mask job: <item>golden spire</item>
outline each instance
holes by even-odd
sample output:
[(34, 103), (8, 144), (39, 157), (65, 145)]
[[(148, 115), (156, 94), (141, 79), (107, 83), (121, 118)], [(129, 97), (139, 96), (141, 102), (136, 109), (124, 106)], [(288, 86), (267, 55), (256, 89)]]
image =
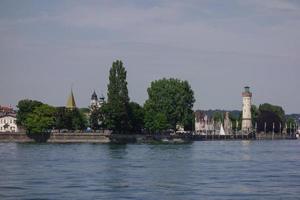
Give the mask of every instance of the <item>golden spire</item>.
[(71, 88), (71, 93), (69, 97), (68, 98), (66, 107), (70, 109), (72, 109), (76, 108), (76, 106), (75, 99), (73, 94), (73, 90)]

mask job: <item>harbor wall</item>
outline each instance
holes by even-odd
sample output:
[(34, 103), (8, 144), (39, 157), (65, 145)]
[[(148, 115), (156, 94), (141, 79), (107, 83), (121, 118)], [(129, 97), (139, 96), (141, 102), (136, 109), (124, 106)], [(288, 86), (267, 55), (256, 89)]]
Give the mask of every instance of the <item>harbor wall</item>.
[(149, 143), (157, 141), (169, 140), (170, 141), (180, 139), (184, 141), (194, 141), (217, 140), (271, 140), (282, 139), (280, 140), (289, 139), (297, 139), (295, 134), (282, 134), (262, 133), (243, 135), (204, 135), (182, 134), (170, 135), (162, 134), (154, 135), (132, 134), (112, 134), (104, 132), (98, 133), (83, 133), (85, 132), (77, 133), (50, 133), (42, 136), (38, 135), (33, 135), (29, 136), (24, 132), (11, 133), (7, 132), (8, 133), (0, 133), (0, 142), (11, 142), (22, 143), (33, 142), (40, 141), (38, 142), (57, 143), (114, 143), (118, 144), (129, 143)]
[[(101, 133), (49, 133), (51, 134), (45, 136), (46, 138), (47, 143), (110, 143), (109, 134)], [(37, 141), (32, 137), (30, 137), (24, 132), (20, 132), (16, 133), (0, 133), (0, 142), (13, 142), (22, 143), (33, 142)]]

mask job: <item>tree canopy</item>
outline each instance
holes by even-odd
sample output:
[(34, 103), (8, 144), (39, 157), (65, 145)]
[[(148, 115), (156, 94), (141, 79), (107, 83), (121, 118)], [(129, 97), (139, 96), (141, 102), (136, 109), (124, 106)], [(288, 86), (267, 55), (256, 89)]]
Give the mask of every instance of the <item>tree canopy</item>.
[(259, 106), (257, 118), (257, 127), (258, 131), (265, 131), (265, 127), (266, 129), (266, 132), (272, 132), (273, 130), (273, 123), (274, 125), (274, 132), (278, 133), (279, 132), (283, 130), (280, 130), (280, 125), (282, 129), (285, 122), (285, 113), (282, 107), (273, 105), (271, 104), (266, 103)]
[(33, 112), (35, 108), (41, 106), (43, 103), (39, 101), (26, 99), (24, 99), (19, 101), (17, 106), (18, 110), (16, 118), (17, 118), (17, 124), (20, 126), (25, 126), (25, 121), (27, 118), (29, 114)]
[(26, 118), (24, 123), (24, 127), (26, 128), (27, 133), (33, 133), (33, 134), (49, 132), (49, 130), (51, 130), (55, 124), (55, 117), (54, 119), (55, 108), (46, 104), (42, 104), (34, 109), (33, 112), (28, 114)]
[(72, 130), (81, 130), (85, 129), (87, 125), (87, 121), (85, 113), (81, 112), (78, 108), (70, 109), (69, 109), (65, 107), (57, 107), (55, 111), (55, 129), (59, 129), (59, 130), (63, 129)]
[(127, 73), (123, 65), (122, 61), (116, 60), (112, 65), (110, 71), (108, 89), (107, 97), (108, 95), (107, 104), (103, 105), (104, 117), (104, 123), (106, 124), (107, 128), (119, 133), (128, 131), (130, 126), (129, 125), (129, 99), (126, 79)]
[(129, 105), (129, 119), (130, 131), (137, 133), (141, 132), (143, 130), (144, 126), (144, 111), (143, 107), (141, 107), (138, 103), (134, 102), (130, 102)]
[(192, 109), (195, 101), (193, 92), (188, 82), (173, 78), (167, 79), (163, 79), (157, 80), (151, 83), (151, 85), (148, 89), (148, 100), (144, 103), (145, 117), (145, 126), (149, 131), (154, 132), (170, 129), (176, 130), (176, 125), (180, 125), (186, 127), (192, 127), (193, 119), (193, 113)]

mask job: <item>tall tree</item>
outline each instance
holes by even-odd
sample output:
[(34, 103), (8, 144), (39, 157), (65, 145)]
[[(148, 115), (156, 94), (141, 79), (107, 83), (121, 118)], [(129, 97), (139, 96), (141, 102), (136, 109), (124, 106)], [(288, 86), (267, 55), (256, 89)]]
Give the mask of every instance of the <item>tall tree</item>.
[(122, 61), (116, 60), (112, 65), (110, 72), (107, 98), (108, 96), (107, 104), (103, 107), (104, 112), (105, 123), (109, 129), (113, 130), (114, 132), (123, 133), (129, 130), (129, 115), (128, 117), (129, 109), (129, 99), (126, 79), (127, 73), (123, 65)]
[(130, 131), (137, 133), (140, 133), (144, 127), (144, 109), (139, 104), (134, 102), (130, 102), (129, 105), (129, 119)]
[(154, 130), (158, 128), (162, 129), (162, 128), (166, 129), (168, 128), (176, 130), (176, 125), (180, 125), (185, 127), (189, 127), (192, 122), (193, 117), (193, 113), (192, 108), (195, 101), (193, 92), (188, 82), (173, 78), (167, 79), (163, 79), (152, 82), (150, 88), (148, 88), (148, 99), (145, 103), (144, 107), (145, 111), (145, 124), (146, 128), (152, 132), (155, 131), (162, 131), (160, 130)]

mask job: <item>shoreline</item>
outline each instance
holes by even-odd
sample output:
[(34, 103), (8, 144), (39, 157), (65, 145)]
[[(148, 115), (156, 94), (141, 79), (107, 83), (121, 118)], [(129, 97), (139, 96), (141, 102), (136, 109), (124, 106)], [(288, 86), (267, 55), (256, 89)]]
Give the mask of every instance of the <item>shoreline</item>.
[[(297, 139), (295, 134), (290, 135), (282, 134), (274, 134), (270, 133), (266, 134), (265, 133), (244, 135), (203, 135), (181, 134), (174, 135), (160, 134), (153, 135), (139, 134), (124, 134), (94, 133), (86, 133), (52, 133), (41, 136), (43, 137), (41, 141), (44, 143), (87, 143), (110, 144), (108, 143), (117, 144), (137, 143), (140, 144), (144, 143), (163, 144), (174, 144), (189, 143), (195, 141), (209, 141), (222, 140), (226, 141), (239, 140), (284, 140)], [(0, 133), (0, 143), (7, 143), (11, 142), (16, 143), (36, 143), (36, 138), (30, 137), (24, 132), (16, 132), (14, 133), (7, 132), (3, 133)], [(41, 137), (38, 135), (39, 139)]]

